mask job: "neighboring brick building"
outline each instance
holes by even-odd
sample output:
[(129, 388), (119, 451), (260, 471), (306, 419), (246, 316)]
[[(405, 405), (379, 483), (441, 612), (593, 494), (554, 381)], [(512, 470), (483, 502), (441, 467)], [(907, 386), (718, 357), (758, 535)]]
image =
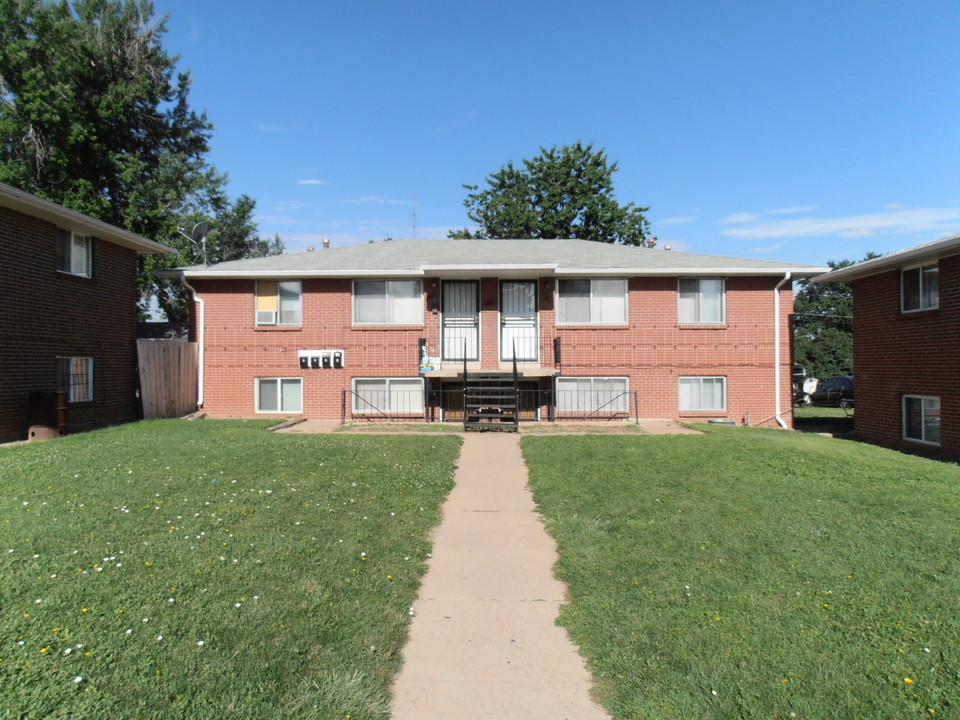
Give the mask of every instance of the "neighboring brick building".
[(0, 184), (0, 417), (0, 442), (26, 438), (31, 421), (31, 393), (65, 391), (67, 430), (75, 430), (136, 419), (135, 337), (137, 316), (137, 254), (172, 252), (172, 249), (6, 185)]
[(510, 374), (516, 356), (520, 391), (520, 419), (639, 417), (698, 420), (717, 418), (768, 426), (791, 426), (791, 280), (821, 273), (823, 268), (696, 255), (576, 240), (436, 240), (394, 241), (186, 268), (174, 272), (196, 291), (194, 332), (203, 352), (200, 395), (203, 409), (213, 414), (247, 416), (263, 413), (333, 419), (463, 419), (464, 357), (469, 376)]
[(960, 455), (960, 269), (960, 235), (953, 236), (843, 268), (818, 277), (814, 282), (851, 282), (853, 289), (854, 341), (854, 366), (856, 381), (856, 431), (862, 438), (888, 445)]

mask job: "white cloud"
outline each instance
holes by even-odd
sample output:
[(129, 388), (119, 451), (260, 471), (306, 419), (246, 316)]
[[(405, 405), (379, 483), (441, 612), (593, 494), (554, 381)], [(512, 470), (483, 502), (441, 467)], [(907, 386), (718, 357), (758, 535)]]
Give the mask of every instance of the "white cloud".
[(697, 216), (677, 216), (668, 218), (658, 221), (658, 225), (683, 224), (694, 222), (698, 219)]
[(768, 247), (758, 248), (753, 248), (751, 252), (758, 254), (772, 253), (777, 251), (790, 241), (788, 240), (784, 240), (776, 244)]
[(328, 185), (327, 181), (311, 178), (297, 181), (297, 184), (302, 185)]
[(766, 211), (767, 214), (794, 214), (810, 212), (817, 210), (818, 206), (794, 206)]
[(722, 234), (734, 237), (757, 239), (808, 237), (835, 235), (843, 237), (864, 237), (877, 234), (948, 232), (955, 229), (960, 219), (960, 207), (926, 208), (908, 210), (899, 210), (869, 214), (842, 217), (793, 219), (776, 222), (756, 223), (723, 230)]
[(719, 224), (734, 224), (755, 222), (761, 219), (761, 215), (755, 213), (743, 212), (730, 215), (724, 217), (719, 220)]
[(284, 201), (273, 204), (273, 212), (285, 213), (290, 212), (295, 212), (305, 208), (312, 207), (312, 203), (293, 200), (289, 201)]
[(356, 199), (348, 200), (345, 202), (352, 204), (372, 204), (395, 205), (407, 205), (411, 204), (410, 201), (406, 201), (387, 198), (379, 196), (367, 196)]
[(258, 215), (256, 219), (259, 224), (263, 224), (277, 226), (291, 226), (304, 225), (308, 223), (285, 216), (279, 215)]

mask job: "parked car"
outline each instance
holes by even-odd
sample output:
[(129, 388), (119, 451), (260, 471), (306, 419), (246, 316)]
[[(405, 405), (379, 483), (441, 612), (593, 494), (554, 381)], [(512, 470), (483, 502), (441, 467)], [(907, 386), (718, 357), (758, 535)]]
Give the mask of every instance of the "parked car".
[(819, 406), (839, 407), (843, 406), (852, 407), (855, 401), (854, 390), (854, 376), (847, 375), (834, 377), (820, 383), (817, 388), (810, 396), (812, 405)]

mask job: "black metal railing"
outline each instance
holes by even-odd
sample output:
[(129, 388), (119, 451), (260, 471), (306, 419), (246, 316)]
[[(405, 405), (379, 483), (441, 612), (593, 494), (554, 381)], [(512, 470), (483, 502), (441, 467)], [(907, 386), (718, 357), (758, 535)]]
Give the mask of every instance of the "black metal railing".
[[(463, 385), (459, 381), (447, 384), (442, 388), (426, 388), (424, 392), (394, 393), (383, 391), (358, 393), (345, 389), (342, 394), (341, 424), (352, 421), (388, 423), (393, 422), (465, 422), (467, 402)], [(639, 392), (599, 393), (594, 398), (575, 391), (557, 391), (547, 388), (530, 388), (516, 387), (516, 419), (512, 424), (540, 421), (585, 421), (640, 420)]]

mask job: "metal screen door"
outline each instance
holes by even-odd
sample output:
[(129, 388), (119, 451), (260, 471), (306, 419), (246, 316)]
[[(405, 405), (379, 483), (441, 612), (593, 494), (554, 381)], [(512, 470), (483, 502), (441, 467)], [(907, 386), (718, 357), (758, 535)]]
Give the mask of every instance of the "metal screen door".
[(478, 285), (477, 281), (444, 281), (442, 289), (442, 359), (447, 360), (479, 360), (479, 316)]
[(537, 281), (522, 280), (524, 281), (502, 281), (501, 286), (501, 360), (508, 361), (515, 359), (522, 362), (534, 362), (539, 360), (539, 339), (536, 295)]

